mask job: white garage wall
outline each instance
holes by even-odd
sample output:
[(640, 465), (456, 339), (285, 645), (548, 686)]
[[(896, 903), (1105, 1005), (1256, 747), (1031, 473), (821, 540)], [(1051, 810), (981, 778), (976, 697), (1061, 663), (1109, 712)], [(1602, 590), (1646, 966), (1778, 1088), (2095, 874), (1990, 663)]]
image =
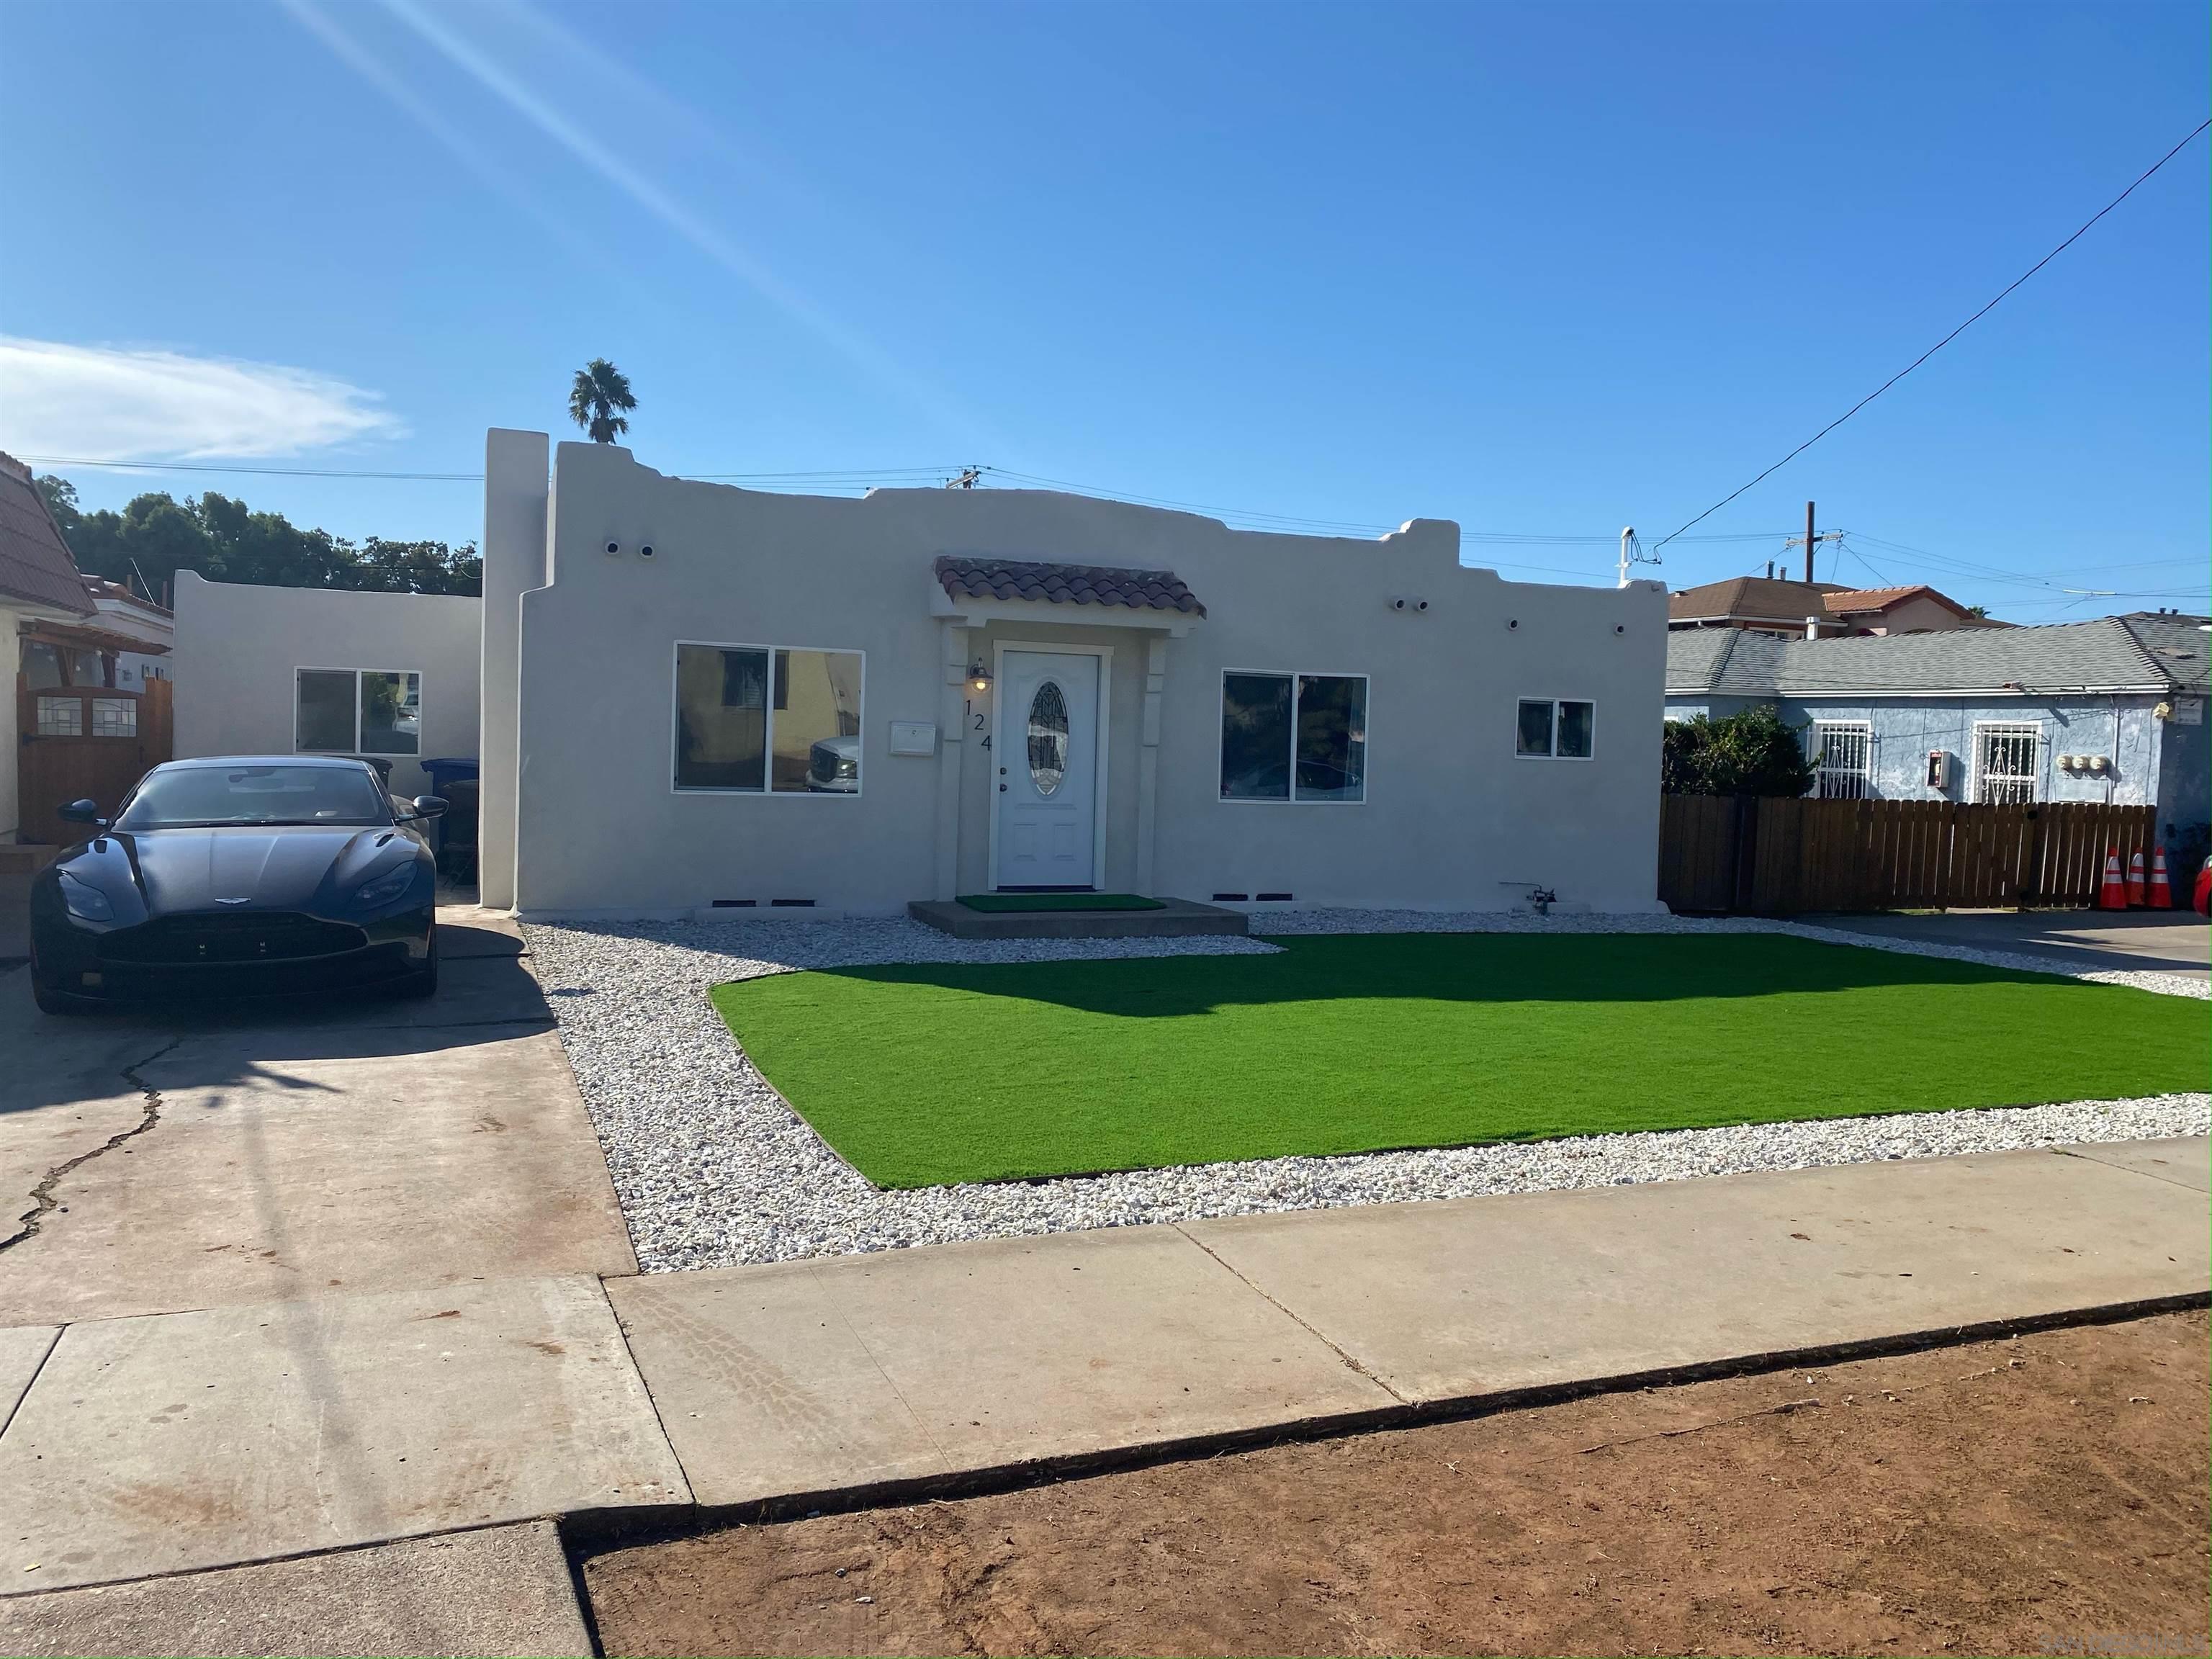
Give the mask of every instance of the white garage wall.
[[(481, 601), (468, 597), (352, 592), (216, 583), (179, 569), (175, 588), (175, 747), (178, 758), (228, 754), (295, 753), (295, 678), (299, 668), (411, 670), (422, 674), (421, 758), (477, 757), (479, 742)], [(402, 796), (428, 793), (428, 780), (416, 761), (393, 757), (392, 787)]]

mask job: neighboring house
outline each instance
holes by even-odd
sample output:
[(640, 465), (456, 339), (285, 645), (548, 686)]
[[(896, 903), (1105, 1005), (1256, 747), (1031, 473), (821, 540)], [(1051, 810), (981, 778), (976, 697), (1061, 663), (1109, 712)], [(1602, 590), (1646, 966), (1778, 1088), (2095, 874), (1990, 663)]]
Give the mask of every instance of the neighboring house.
[(1670, 593), (1668, 602), (1669, 629), (1733, 629), (1754, 631), (1785, 638), (1804, 638), (1809, 626), (1821, 635), (1844, 633), (1842, 622), (1829, 614), (1825, 605), (1826, 586), (1770, 577), (1744, 576), (1702, 585)]
[(430, 792), (424, 758), (475, 758), (478, 746), (481, 601), (469, 597), (380, 593), (218, 583), (179, 569), (174, 590), (179, 689), (174, 750), (179, 759), (210, 755), (303, 752), (346, 754), (389, 762), (393, 793), (407, 797)]
[(1865, 590), (1829, 590), (1823, 594), (1824, 609), (1849, 635), (1880, 636), (1976, 629), (2007, 628), (2012, 625), (1979, 616), (1931, 586), (1921, 584)]
[(122, 690), (142, 690), (147, 680), (173, 678), (173, 665), (167, 660), (175, 639), (172, 611), (120, 584), (88, 575), (83, 583), (95, 605), (97, 626), (117, 641), (109, 651), (111, 684)]
[(1682, 590), (1669, 595), (1670, 629), (1731, 629), (1792, 639), (1893, 635), (2009, 626), (1978, 616), (1926, 584), (1860, 591), (1773, 577), (1744, 576)]
[(1668, 718), (1731, 714), (1757, 702), (1774, 704), (1787, 721), (1808, 726), (1807, 742), (1821, 763), (1814, 793), (1834, 796), (1962, 800), (2094, 800), (2156, 805), (2161, 838), (2176, 846), (2203, 836), (2208, 818), (2207, 618), (2162, 613), (2141, 613), (2067, 624), (1885, 637), (1784, 641), (1741, 630), (1690, 630), (1669, 635), (1666, 698)]
[[(1456, 526), (1418, 520), (1376, 541), (1241, 532), (1198, 515), (1042, 490), (890, 489), (854, 500), (763, 493), (661, 476), (620, 449), (495, 430), (488, 436), (483, 602), (178, 585), (182, 753), (306, 746), (324, 724), (373, 753), (371, 695), (420, 698), (410, 752), (481, 755), (479, 857), (483, 901), (528, 914), (728, 915), (732, 908), (898, 915), (911, 902), (1006, 888), (1093, 890), (1236, 902), (1506, 909), (1548, 886), (1565, 908), (1656, 910), (1664, 590), (1522, 585), (1459, 564)], [(467, 701), (446, 687), (481, 660), (481, 744), (438, 732)], [(316, 677), (353, 672), (354, 726)]]
[(43, 684), (74, 684), (73, 673), (97, 684), (101, 670), (99, 631), (89, 628), (97, 609), (27, 465), (0, 453), (0, 679), (7, 691), (0, 700), (0, 844), (16, 841), (21, 826), (21, 796), (19, 780), (25, 708), (34, 730), (37, 723), (37, 690)]

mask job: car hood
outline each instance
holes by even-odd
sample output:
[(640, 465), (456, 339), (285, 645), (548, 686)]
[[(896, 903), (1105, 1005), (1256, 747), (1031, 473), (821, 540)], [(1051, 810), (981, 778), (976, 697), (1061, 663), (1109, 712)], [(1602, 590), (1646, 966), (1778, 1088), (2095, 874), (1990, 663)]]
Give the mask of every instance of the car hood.
[(109, 832), (84, 844), (59, 862), (67, 872), (119, 898), (135, 887), (149, 915), (204, 909), (319, 909), (340, 902), (361, 883), (414, 856), (420, 845), (398, 828), (240, 827)]

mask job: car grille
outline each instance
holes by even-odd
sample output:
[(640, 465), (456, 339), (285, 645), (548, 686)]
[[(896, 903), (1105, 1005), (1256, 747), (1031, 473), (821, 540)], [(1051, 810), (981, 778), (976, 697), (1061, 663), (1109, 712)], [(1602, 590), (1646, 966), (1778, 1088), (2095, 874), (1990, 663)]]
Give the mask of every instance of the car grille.
[(102, 939), (97, 950), (105, 961), (144, 964), (240, 963), (323, 957), (362, 949), (368, 939), (360, 927), (290, 913), (247, 912), (238, 914), (184, 915), (155, 919), (140, 927), (112, 933)]

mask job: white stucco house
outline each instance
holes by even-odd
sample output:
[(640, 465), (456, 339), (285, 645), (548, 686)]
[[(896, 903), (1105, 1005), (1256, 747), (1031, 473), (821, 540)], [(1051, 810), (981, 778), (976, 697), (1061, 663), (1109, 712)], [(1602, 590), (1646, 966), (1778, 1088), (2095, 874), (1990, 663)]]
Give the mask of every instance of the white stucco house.
[[(312, 725), (325, 741), (395, 739), (362, 713), (344, 735), (335, 675), (377, 675), (375, 707), (410, 708), (416, 755), (475, 753), (481, 762), (479, 868), (483, 902), (530, 915), (901, 913), (910, 902), (1006, 890), (1091, 890), (1231, 903), (1509, 908), (1543, 886), (1569, 908), (1655, 910), (1667, 598), (1659, 583), (1600, 589), (1520, 584), (1460, 564), (1455, 526), (1418, 519), (1376, 541), (1235, 531), (1204, 516), (1042, 490), (880, 489), (858, 499), (763, 493), (662, 476), (621, 449), (496, 429), (487, 439), (483, 602), (330, 592), (242, 601), (218, 623), (215, 585), (179, 584), (179, 753), (295, 747)], [(242, 633), (262, 665), (250, 689), (234, 669)]]

